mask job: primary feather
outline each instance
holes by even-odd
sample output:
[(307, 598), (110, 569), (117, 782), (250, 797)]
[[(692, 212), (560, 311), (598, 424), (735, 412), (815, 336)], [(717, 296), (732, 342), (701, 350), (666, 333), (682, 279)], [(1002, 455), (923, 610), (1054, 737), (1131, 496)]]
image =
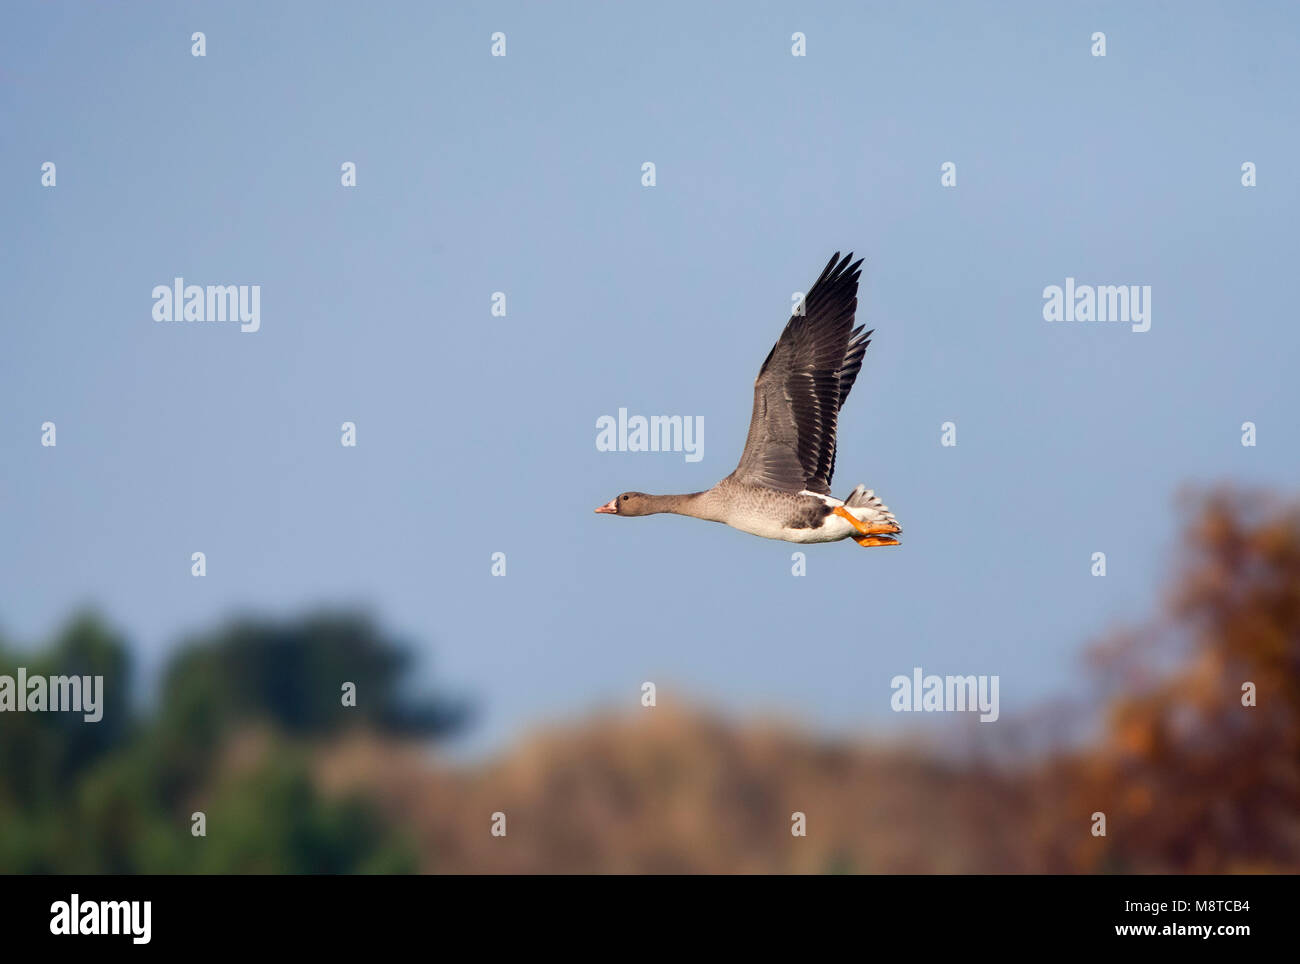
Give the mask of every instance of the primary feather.
[(740, 462), (732, 477), (738, 482), (785, 492), (807, 491), (828, 496), (835, 465), (837, 416), (859, 373), (871, 332), (854, 326), (861, 261), (851, 263), (852, 253), (841, 258), (836, 252), (804, 299), (804, 314), (793, 314), (760, 370), (754, 389), (754, 403), (749, 432)]

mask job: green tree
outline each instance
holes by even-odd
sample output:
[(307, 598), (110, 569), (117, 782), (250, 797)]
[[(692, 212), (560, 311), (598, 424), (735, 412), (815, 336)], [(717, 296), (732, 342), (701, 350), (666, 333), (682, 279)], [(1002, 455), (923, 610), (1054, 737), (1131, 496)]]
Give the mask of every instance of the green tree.
[[(133, 712), (128, 645), (91, 614), (74, 617), (46, 650), (22, 655), (0, 645), (0, 672), (12, 675), (23, 665), (30, 675), (103, 675), (103, 720), (94, 724), (73, 713), (7, 713), (0, 720), (0, 871), (11, 873), (262, 872), (291, 873), (397, 872), (416, 868), (410, 844), (363, 799), (323, 796), (311, 776), (310, 753), (346, 728), (360, 726), (389, 737), (440, 738), (467, 722), (466, 705), (443, 697), (419, 698), (404, 684), (413, 669), (410, 649), (386, 637), (365, 616), (320, 613), (293, 620), (240, 620), (184, 643), (166, 669), (153, 712)], [(257, 734), (258, 753), (251, 765), (230, 767), (227, 755), (249, 733)], [(191, 836), (191, 812), (202, 809), (209, 820), (207, 837)], [(342, 682), (356, 683), (360, 696), (357, 707), (344, 707), (340, 699)]]

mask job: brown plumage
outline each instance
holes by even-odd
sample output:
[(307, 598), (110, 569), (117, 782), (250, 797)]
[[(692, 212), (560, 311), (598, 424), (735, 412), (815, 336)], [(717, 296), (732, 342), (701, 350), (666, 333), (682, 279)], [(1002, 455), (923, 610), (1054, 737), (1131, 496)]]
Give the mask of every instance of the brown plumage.
[(732, 476), (739, 482), (786, 492), (809, 491), (828, 496), (835, 463), (838, 414), (859, 373), (872, 332), (853, 327), (862, 259), (850, 264), (851, 253), (842, 259), (835, 253), (804, 299), (804, 315), (793, 314), (762, 366), (755, 383), (753, 411), (749, 433), (740, 463)]

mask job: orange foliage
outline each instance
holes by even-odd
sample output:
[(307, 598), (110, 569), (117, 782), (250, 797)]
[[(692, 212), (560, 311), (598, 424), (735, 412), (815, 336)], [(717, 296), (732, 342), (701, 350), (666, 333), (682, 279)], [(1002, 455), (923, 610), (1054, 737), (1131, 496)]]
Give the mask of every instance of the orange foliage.
[[(1106, 812), (1109, 830), (1077, 865), (1059, 869), (1218, 873), (1267, 870), (1289, 872), (1300, 870), (1300, 506), (1280, 504), (1263, 495), (1222, 490), (1182, 500), (1190, 516), (1182, 546), (1180, 572), (1172, 587), (1167, 614), (1106, 653), (1105, 660), (1122, 663), (1129, 680), (1151, 677), (1153, 661), (1176, 666), (1154, 686), (1137, 686), (1115, 695), (1102, 741), (1079, 758), (1057, 762), (1052, 770), (1070, 783), (1071, 820), (1082, 812)], [(1253, 687), (1255, 706), (1243, 692)]]

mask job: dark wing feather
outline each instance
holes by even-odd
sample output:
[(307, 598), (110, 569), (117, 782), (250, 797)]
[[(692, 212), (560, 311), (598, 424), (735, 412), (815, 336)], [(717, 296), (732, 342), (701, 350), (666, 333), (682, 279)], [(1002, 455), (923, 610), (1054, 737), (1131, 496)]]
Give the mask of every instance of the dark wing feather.
[(871, 332), (853, 328), (861, 261), (850, 264), (852, 253), (841, 259), (837, 251), (805, 297), (803, 315), (793, 314), (762, 367), (755, 384), (753, 413), (745, 448), (733, 478), (743, 483), (789, 492), (810, 491), (828, 495), (835, 462), (837, 415), (860, 370)]

